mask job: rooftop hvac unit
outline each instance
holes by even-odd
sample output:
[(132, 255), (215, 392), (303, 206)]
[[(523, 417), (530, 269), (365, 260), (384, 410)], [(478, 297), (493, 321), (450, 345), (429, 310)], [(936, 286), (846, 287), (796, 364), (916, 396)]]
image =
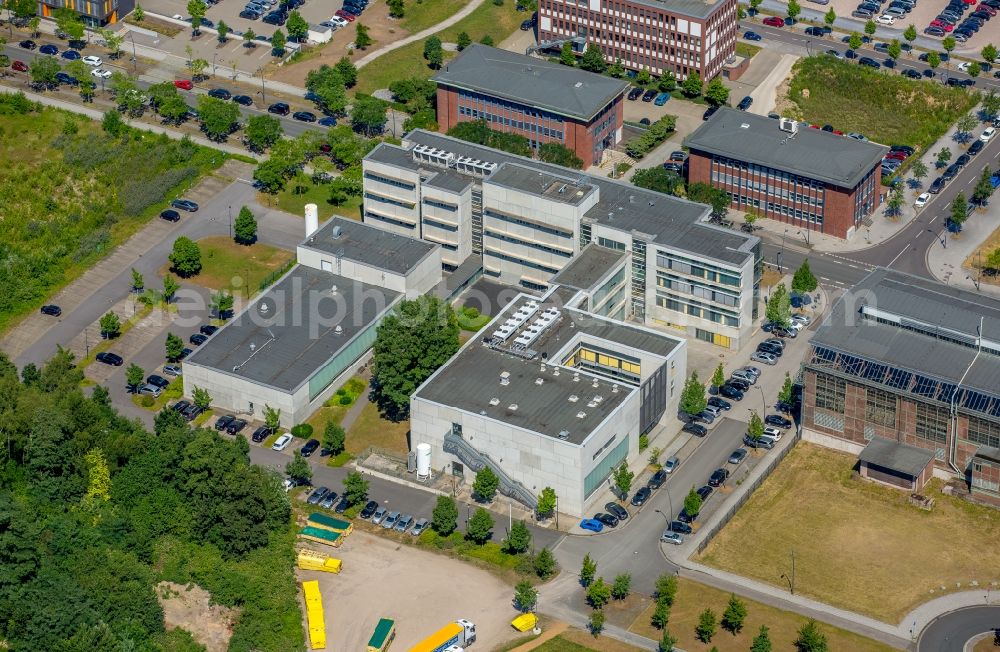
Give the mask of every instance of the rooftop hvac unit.
[(569, 402), (576, 402), (580, 399), (579, 398), (577, 395), (573, 394), (568, 397)]
[(784, 118), (779, 118), (779, 129), (786, 132), (794, 134), (798, 132), (798, 122), (792, 119)]
[(563, 430), (559, 432), (558, 437), (560, 440), (564, 440), (568, 439), (570, 433), (566, 430)]
[(537, 385), (541, 385), (544, 383), (544, 379), (540, 377), (538, 377), (537, 379), (536, 377), (535, 384)]
[(499, 403), (499, 399), (495, 397), (488, 402), (492, 406), (497, 406)]
[(586, 413), (582, 411), (579, 411), (576, 415), (576, 416), (578, 419), (582, 419), (586, 417)]

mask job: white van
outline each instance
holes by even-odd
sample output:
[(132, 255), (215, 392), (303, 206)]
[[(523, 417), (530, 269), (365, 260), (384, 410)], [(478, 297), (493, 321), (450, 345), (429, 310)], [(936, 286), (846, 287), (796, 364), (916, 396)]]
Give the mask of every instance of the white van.
[(282, 435), (276, 440), (272, 446), (272, 450), (279, 451), (283, 450), (289, 446), (293, 438), (291, 434), (286, 433)]

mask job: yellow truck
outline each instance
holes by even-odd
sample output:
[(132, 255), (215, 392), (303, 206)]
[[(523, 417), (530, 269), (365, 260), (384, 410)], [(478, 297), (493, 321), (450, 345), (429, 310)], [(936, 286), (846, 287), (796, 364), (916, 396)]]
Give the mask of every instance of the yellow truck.
[(475, 625), (471, 621), (460, 619), (454, 622), (450, 623), (411, 648), (409, 652), (452, 652), (461, 651), (476, 640)]

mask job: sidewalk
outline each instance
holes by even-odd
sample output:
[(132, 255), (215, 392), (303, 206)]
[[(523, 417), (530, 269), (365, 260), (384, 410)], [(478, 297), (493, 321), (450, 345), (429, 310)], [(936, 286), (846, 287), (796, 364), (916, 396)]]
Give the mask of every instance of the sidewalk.
[(942, 226), (938, 243), (933, 245), (927, 250), (926, 257), (927, 267), (938, 281), (962, 289), (1000, 298), (1000, 286), (985, 280), (979, 281), (977, 270), (963, 267), (963, 262), (976, 251), (979, 245), (990, 237), (1000, 224), (1000, 202), (995, 194), (994, 200), (983, 209), (976, 209), (963, 224), (961, 234), (949, 234)]
[(354, 64), (359, 70), (384, 54), (414, 42), (422, 40), (453, 25), (470, 14), (482, 4), (483, 0), (471, 0), (465, 7), (445, 20), (419, 32), (379, 48), (367, 54)]

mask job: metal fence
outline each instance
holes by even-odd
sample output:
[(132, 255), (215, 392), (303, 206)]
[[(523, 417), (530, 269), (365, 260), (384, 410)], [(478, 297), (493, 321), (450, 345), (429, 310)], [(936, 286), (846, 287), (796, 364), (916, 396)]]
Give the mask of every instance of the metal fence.
[(706, 530), (706, 533), (697, 546), (697, 554), (701, 554), (711, 541), (721, 530), (759, 487), (765, 481), (784, 458), (797, 444), (801, 439), (801, 428), (798, 428), (792, 437), (791, 443), (782, 449), (775, 455), (767, 459), (763, 466), (763, 471), (754, 480), (743, 483), (739, 488), (742, 492), (735, 502), (727, 509), (720, 520)]

